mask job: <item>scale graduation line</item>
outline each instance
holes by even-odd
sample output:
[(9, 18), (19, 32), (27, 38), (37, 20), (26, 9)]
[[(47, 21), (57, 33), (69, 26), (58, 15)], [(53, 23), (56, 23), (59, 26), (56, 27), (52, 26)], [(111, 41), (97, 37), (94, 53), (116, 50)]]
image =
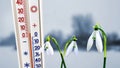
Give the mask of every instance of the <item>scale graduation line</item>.
[(30, 54), (29, 47), (30, 46), (29, 41), (30, 43), (29, 38), (28, 23), (26, 18), (25, 15), (26, 9), (25, 11), (25, 7), (26, 3), (25, 5), (25, 0), (11, 0), (13, 12), (14, 25), (15, 31), (16, 40), (17, 50), (18, 58), (19, 68), (32, 68), (31, 65), (30, 56), (31, 58)]
[(40, 6), (40, 0), (29, 0), (29, 10), (28, 14), (29, 12), (30, 28), (31, 37), (32, 47), (31, 45), (32, 49), (32, 53), (33, 67), (36, 68), (44, 68), (44, 46), (42, 46), (43, 44), (43, 35), (42, 37), (43, 33), (42, 24), (41, 18), (42, 18), (40, 14), (41, 12), (40, 8), (41, 4)]

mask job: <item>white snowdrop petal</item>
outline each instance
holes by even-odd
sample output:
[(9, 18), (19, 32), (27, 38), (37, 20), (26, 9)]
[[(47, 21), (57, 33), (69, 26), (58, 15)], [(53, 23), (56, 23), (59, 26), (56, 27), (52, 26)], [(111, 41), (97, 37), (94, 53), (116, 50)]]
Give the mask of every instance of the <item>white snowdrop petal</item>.
[(74, 41), (72, 41), (68, 47), (66, 52), (66, 56), (68, 56), (72, 51), (74, 43)]
[(98, 52), (102, 52), (103, 48), (102, 40), (100, 35), (99, 31), (96, 31), (96, 45)]
[(50, 53), (48, 49), (46, 51), (47, 56), (48, 55), (50, 55)]
[(87, 50), (88, 52), (91, 48), (93, 44), (93, 40), (94, 42), (93, 37), (95, 35), (95, 31), (94, 30), (88, 40), (87, 45)]
[(52, 46), (50, 45), (49, 47), (50, 55), (53, 55), (54, 53)]
[(54, 51), (50, 43), (50, 42), (47, 41), (45, 45), (45, 47), (49, 47), (48, 48), (46, 51), (47, 55), (53, 55), (54, 53)]
[(78, 47), (76, 42), (73, 44), (75, 45), (74, 52), (77, 56), (78, 54)]
[(46, 48), (47, 49), (46, 49), (45, 50), (45, 52), (48, 56), (48, 49), (48, 48), (47, 47), (48, 45), (47, 46), (45, 41), (44, 48)]

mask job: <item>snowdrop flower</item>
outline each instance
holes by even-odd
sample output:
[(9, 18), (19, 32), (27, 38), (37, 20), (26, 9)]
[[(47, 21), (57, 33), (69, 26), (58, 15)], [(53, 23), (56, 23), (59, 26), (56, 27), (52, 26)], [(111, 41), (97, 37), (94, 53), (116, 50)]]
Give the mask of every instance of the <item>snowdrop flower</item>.
[(77, 40), (75, 36), (74, 35), (73, 39), (69, 45), (66, 51), (66, 56), (67, 56), (73, 51), (77, 56), (78, 52), (78, 47), (76, 41)]
[(101, 38), (99, 30), (94, 30), (90, 37), (89, 37), (87, 45), (87, 50), (88, 52), (91, 48), (95, 39), (96, 43), (95, 41), (96, 44), (96, 47), (99, 53), (100, 52), (101, 53), (103, 49), (102, 39)]
[[(93, 44), (94, 39), (96, 41), (96, 45), (98, 52), (102, 52), (103, 48), (104, 45), (104, 57), (103, 68), (106, 68), (106, 64), (107, 54), (107, 36), (105, 32), (99, 24), (97, 24), (94, 26), (94, 30), (90, 37), (89, 37), (87, 45), (87, 50), (88, 52), (91, 48)], [(100, 35), (100, 31), (103, 38), (103, 43), (102, 45), (102, 40)]]
[(61, 57), (62, 62), (61, 60), (61, 66), (60, 67), (62, 68), (64, 65), (64, 68), (67, 68), (66, 65), (63, 54), (56, 39), (55, 38), (51, 36), (47, 36), (46, 40), (47, 42), (45, 44), (45, 49), (47, 53), (48, 54), (53, 55), (54, 53), (53, 49), (50, 43), (50, 39), (51, 41), (52, 39), (51, 43), (52, 41), (56, 46)]
[(50, 43), (50, 40), (49, 35), (46, 40), (45, 45), (44, 44), (45, 51), (47, 54), (48, 55), (53, 55), (54, 53), (54, 51)]

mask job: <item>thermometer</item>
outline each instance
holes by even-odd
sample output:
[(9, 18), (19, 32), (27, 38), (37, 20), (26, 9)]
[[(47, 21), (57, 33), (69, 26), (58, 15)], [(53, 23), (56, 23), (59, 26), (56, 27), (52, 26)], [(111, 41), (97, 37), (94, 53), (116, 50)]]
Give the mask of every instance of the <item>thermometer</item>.
[(31, 46), (32, 50), (32, 57), (34, 58), (32, 58), (34, 62), (33, 63), (33, 67), (36, 68), (44, 68), (44, 60), (43, 62), (44, 56), (44, 47), (42, 46), (43, 44), (43, 33), (42, 29), (43, 31), (42, 26), (42, 17), (41, 13), (42, 15), (41, 11), (42, 13), (41, 8), (41, 1), (39, 0), (28, 0), (29, 2), (29, 13), (28, 11), (29, 15), (30, 27), (31, 38), (32, 44), (32, 48)]
[(41, 5), (41, 4), (40, 0), (11, 0), (12, 2), (13, 13), (14, 19), (15, 33), (16, 37), (17, 49), (18, 58), (19, 68), (44, 68), (44, 47), (42, 46), (43, 44), (43, 39), (42, 32), (43, 34), (42, 24), (41, 9), (40, 11)]

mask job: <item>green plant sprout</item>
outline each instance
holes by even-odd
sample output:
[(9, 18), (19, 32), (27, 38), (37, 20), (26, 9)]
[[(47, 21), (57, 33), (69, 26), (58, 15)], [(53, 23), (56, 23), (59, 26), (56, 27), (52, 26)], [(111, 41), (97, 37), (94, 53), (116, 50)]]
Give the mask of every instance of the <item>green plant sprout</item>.
[[(93, 44), (94, 39), (96, 41), (96, 45), (98, 52), (100, 52), (101, 53), (103, 49), (103, 45), (104, 47), (104, 57), (103, 68), (106, 68), (106, 64), (107, 52), (107, 38), (106, 34), (102, 28), (99, 24), (95, 24), (97, 25), (93, 26), (94, 30), (90, 37), (89, 37), (87, 45), (87, 50), (88, 52), (91, 48)], [(101, 40), (100, 31), (102, 34), (103, 40), (104, 42), (102, 44), (102, 38)]]
[(65, 45), (64, 49), (64, 53), (62, 53), (62, 50), (61, 50), (57, 41), (54, 37), (50, 36), (47, 36), (45, 44), (45, 50), (47, 54), (51, 55), (55, 54), (54, 53), (53, 49), (50, 43), (50, 40), (52, 40), (56, 46), (58, 50), (62, 60), (61, 63), (61, 64), (60, 68), (63, 68), (64, 65), (64, 68), (67, 68), (64, 58), (64, 57), (69, 55), (73, 50), (75, 54), (78, 54), (78, 50), (77, 43), (76, 44), (77, 39), (76, 36), (73, 36), (72, 39), (68, 40), (66, 44)]

